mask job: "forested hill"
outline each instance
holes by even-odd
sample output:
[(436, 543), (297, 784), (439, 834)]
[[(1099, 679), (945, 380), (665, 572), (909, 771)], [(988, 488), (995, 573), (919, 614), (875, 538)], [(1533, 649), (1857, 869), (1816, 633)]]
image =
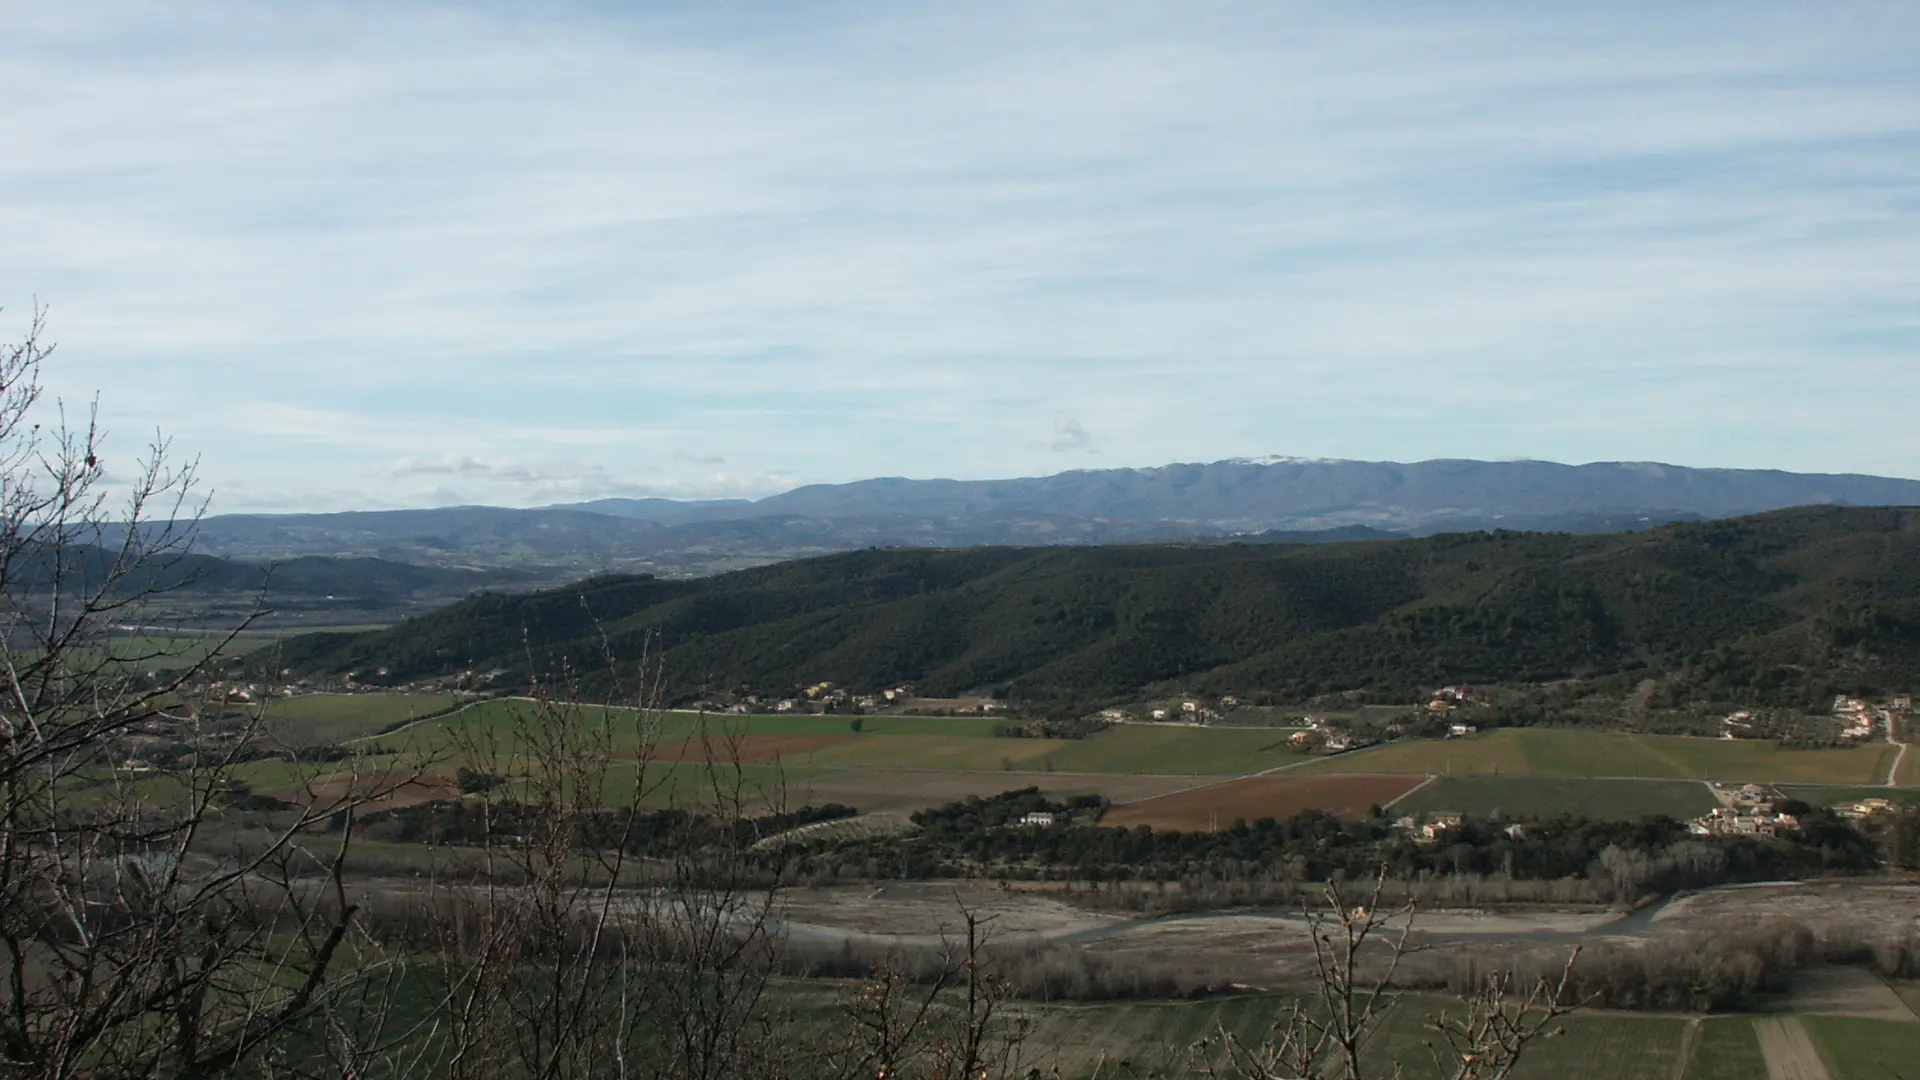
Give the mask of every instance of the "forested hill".
[(1032, 701), (1082, 704), (1163, 687), (1298, 700), (1324, 693), (1361, 689), (1383, 697), (1410, 696), (1441, 682), (1530, 682), (1579, 677), (1625, 690), (1653, 677), (1668, 699), (1813, 703), (1840, 689), (1866, 692), (1920, 685), (1920, 509), (1810, 508), (1621, 535), (1477, 533), (1328, 545), (1147, 546), (860, 551), (682, 582), (613, 576), (536, 594), (477, 597), (375, 634), (306, 636), (289, 641), (278, 662), (311, 673), (387, 668), (394, 682), (466, 669), (504, 669), (524, 680), (529, 663), (602, 671), (602, 634), (622, 663), (637, 657), (652, 634), (674, 697), (743, 686), (774, 694), (825, 679), (861, 690), (908, 680), (931, 695), (985, 689)]
[(412, 599), (438, 598), (441, 602), (483, 588), (496, 588), (524, 583), (528, 575), (513, 570), (422, 566), (373, 558), (300, 557), (269, 564), (163, 550), (137, 558), (119, 550), (84, 544), (58, 547), (25, 543), (5, 570), (10, 587), (23, 594), (39, 594), (56, 588), (68, 593), (83, 592), (113, 580), (122, 596), (151, 591), (189, 599), (224, 593), (256, 594), (270, 606), (319, 600), (376, 607), (400, 604)]

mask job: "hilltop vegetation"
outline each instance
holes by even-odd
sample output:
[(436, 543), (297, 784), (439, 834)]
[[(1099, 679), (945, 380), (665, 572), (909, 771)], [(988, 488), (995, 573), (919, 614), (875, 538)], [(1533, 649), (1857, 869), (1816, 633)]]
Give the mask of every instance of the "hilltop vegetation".
[(590, 679), (607, 677), (605, 655), (625, 666), (653, 640), (672, 698), (737, 688), (777, 694), (821, 679), (860, 689), (911, 681), (929, 695), (981, 690), (1059, 708), (1171, 688), (1295, 701), (1346, 691), (1383, 701), (1409, 700), (1439, 682), (1534, 683), (1575, 679), (1594, 691), (1623, 693), (1652, 679), (1656, 703), (1729, 702), (1814, 706), (1838, 690), (1873, 693), (1920, 683), (1920, 510), (1813, 508), (1622, 535), (1475, 533), (1347, 544), (872, 550), (812, 559), (690, 581), (608, 576), (532, 595), (482, 595), (378, 633), (312, 635), (288, 641), (279, 661), (307, 673), (386, 670), (395, 683), (471, 669), (505, 669), (509, 683), (566, 666)]

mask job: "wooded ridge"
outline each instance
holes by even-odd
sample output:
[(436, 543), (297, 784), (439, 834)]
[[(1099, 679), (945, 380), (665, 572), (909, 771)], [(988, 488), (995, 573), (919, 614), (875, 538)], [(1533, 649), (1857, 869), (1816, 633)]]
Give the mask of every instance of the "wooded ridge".
[(466, 670), (504, 669), (507, 683), (566, 666), (590, 679), (604, 677), (603, 645), (622, 666), (638, 658), (650, 637), (674, 699), (744, 688), (772, 695), (824, 680), (861, 691), (909, 681), (929, 695), (984, 691), (1057, 709), (1161, 691), (1219, 692), (1288, 702), (1355, 690), (1375, 700), (1411, 700), (1439, 683), (1529, 683), (1582, 678), (1604, 692), (1656, 680), (1662, 701), (1816, 705), (1835, 692), (1899, 691), (1920, 682), (1920, 509), (1815, 507), (1613, 535), (1486, 532), (1324, 545), (1260, 544), (858, 551), (679, 582), (621, 575), (520, 596), (482, 595), (375, 633), (309, 635), (287, 641), (276, 662), (307, 674), (386, 671), (394, 683)]

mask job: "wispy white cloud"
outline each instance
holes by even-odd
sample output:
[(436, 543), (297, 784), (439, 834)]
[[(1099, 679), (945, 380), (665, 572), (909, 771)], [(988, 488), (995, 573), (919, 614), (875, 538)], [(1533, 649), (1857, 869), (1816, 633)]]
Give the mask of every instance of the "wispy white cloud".
[(1052, 453), (1090, 452), (1093, 448), (1093, 436), (1077, 419), (1067, 417), (1056, 420), (1053, 428), (1054, 438), (1048, 447)]
[[(1920, 436), (1901, 403), (1920, 398), (1920, 14), (1894, 4), (1850, 9), (1847, 17), (1792, 4), (1501, 11), (1460, 7), (1034, 5), (767, 8), (752, 20), (698, 8), (193, 5), (146, 12), (58, 4), (11, 14), (0, 43), (0, 302), (51, 304), (64, 359), (49, 374), (70, 397), (102, 389), (116, 428), (163, 427), (203, 454), (227, 501), (310, 490), (313, 505), (404, 504), (435, 497), (430, 480), (470, 499), (544, 500), (554, 491), (757, 492), (765, 485), (878, 474), (989, 476), (1056, 469), (1080, 436), (1052, 427), (1067, 414), (1112, 465), (1278, 452), (1382, 459), (1432, 456), (1609, 457), (1913, 473)], [(485, 463), (491, 471), (382, 473), (383, 462)]]

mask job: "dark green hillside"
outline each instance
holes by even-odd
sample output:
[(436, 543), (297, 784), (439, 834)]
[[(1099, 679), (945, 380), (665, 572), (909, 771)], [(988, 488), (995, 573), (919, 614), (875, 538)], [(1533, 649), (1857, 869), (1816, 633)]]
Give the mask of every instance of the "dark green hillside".
[(128, 557), (115, 550), (92, 545), (56, 547), (25, 546), (6, 569), (8, 583), (25, 594), (45, 592), (58, 583), (65, 591), (84, 590), (120, 575), (119, 588), (128, 593), (148, 591), (192, 597), (224, 593), (261, 594), (270, 605), (324, 598), (342, 603), (359, 602), (372, 606), (397, 604), (415, 597), (447, 598), (480, 588), (524, 583), (529, 575), (511, 570), (423, 566), (368, 557), (300, 557), (272, 563), (255, 563), (199, 554), (168, 554), (143, 559), (131, 572), (124, 568)]
[(1582, 678), (1626, 687), (1651, 676), (1669, 699), (1811, 703), (1839, 689), (1905, 688), (1920, 681), (1920, 510), (1815, 508), (1622, 535), (1481, 533), (1319, 546), (1267, 545), (861, 551), (683, 582), (616, 576), (528, 596), (481, 596), (375, 634), (306, 636), (288, 642), (280, 662), (310, 673), (387, 668), (395, 682), (470, 668), (505, 668), (524, 679), (529, 665), (599, 671), (602, 633), (623, 662), (656, 636), (675, 696), (743, 686), (774, 693), (823, 679), (863, 689), (906, 680), (933, 694), (991, 688), (1029, 699), (1085, 702), (1165, 684), (1293, 699), (1349, 689), (1402, 698), (1442, 681), (1507, 682)]

